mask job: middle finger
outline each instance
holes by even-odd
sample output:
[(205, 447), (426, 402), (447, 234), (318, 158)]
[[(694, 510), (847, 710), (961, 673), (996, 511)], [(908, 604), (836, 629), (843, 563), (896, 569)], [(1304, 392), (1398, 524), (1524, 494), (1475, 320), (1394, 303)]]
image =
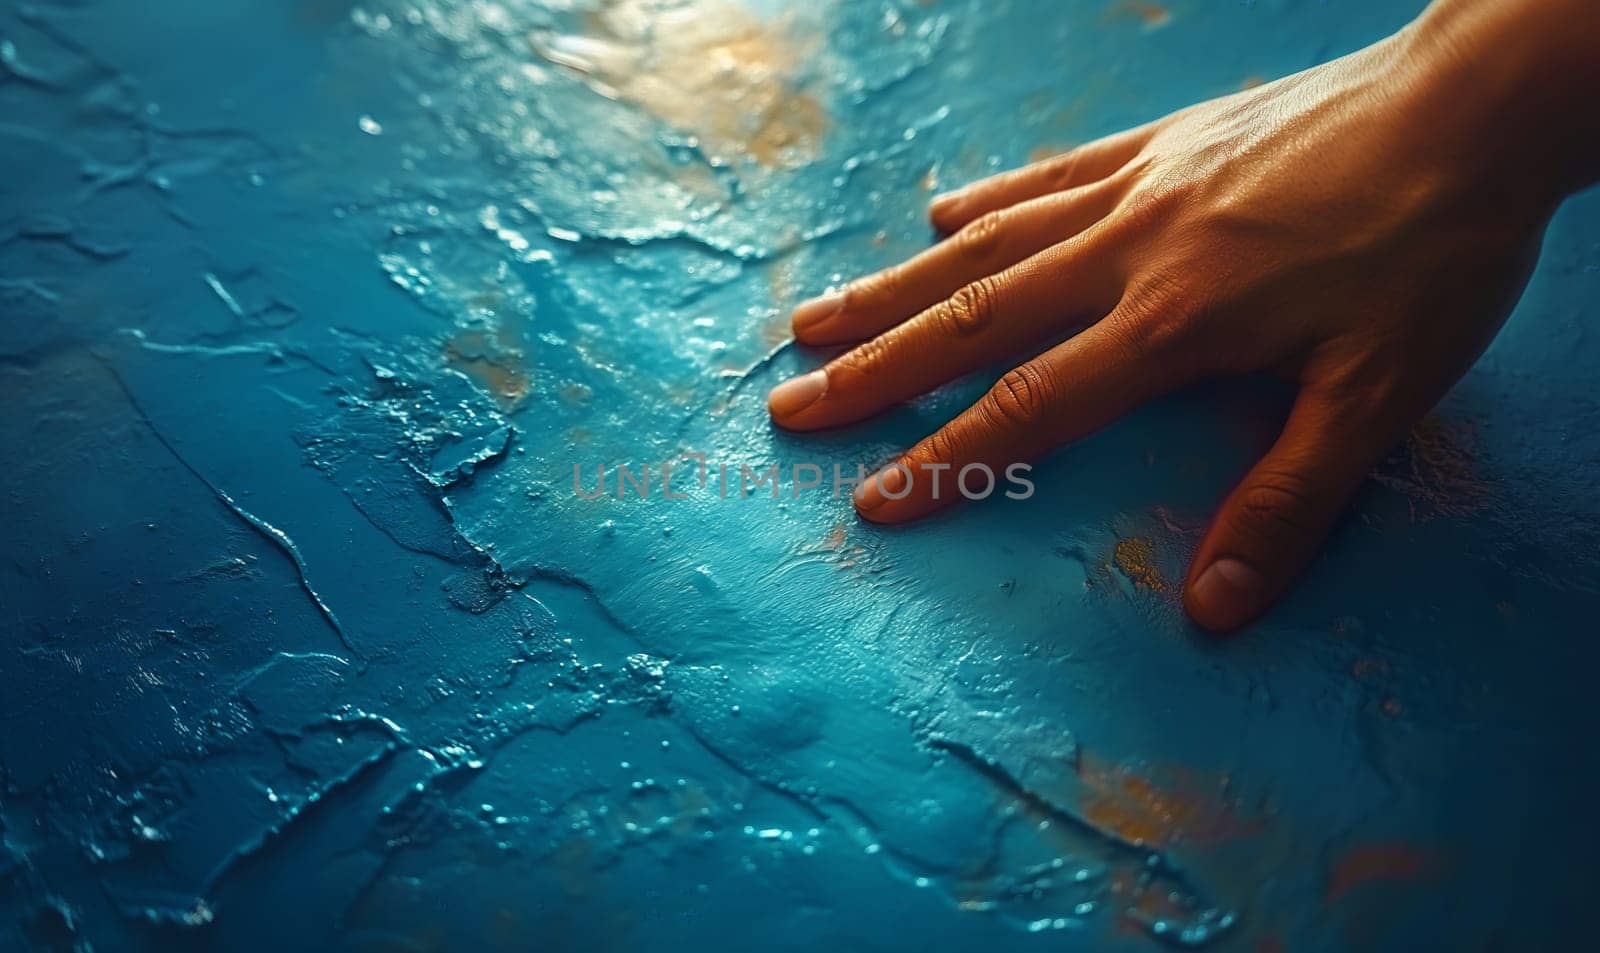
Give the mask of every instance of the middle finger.
[(1127, 189), (1120, 180), (1107, 180), (1079, 189), (1044, 196), (977, 219), (948, 239), (905, 262), (852, 283), (832, 293), (801, 304), (795, 311), (791, 322), (797, 339), (806, 345), (825, 346), (856, 343), (874, 337), (951, 297), (960, 289), (1085, 231), (1113, 211)]

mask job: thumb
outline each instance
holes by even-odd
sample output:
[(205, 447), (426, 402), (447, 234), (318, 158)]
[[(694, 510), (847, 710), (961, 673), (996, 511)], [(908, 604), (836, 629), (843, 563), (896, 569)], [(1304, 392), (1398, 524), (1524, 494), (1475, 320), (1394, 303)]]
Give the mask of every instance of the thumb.
[(1386, 427), (1371, 426), (1371, 421), (1321, 394), (1303, 389), (1277, 442), (1226, 499), (1192, 561), (1184, 593), (1185, 612), (1199, 625), (1216, 632), (1227, 632), (1250, 622), (1272, 605), (1312, 560), (1351, 495), (1386, 450)]

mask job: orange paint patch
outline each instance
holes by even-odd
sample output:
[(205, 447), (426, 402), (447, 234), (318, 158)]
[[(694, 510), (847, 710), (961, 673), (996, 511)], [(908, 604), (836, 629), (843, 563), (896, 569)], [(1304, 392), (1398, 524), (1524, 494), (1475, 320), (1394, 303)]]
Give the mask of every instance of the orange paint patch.
[(1114, 565), (1138, 588), (1145, 588), (1158, 592), (1168, 588), (1156, 565), (1156, 553), (1151, 541), (1141, 536), (1118, 540), (1113, 551)]
[(1160, 4), (1143, 0), (1120, 0), (1107, 11), (1114, 17), (1123, 18), (1134, 18), (1140, 21), (1146, 29), (1156, 29), (1168, 25), (1173, 18), (1170, 9)]
[(530, 394), (532, 382), (531, 376), (525, 368), (525, 355), (514, 334), (501, 325), (491, 331), (469, 330), (458, 333), (445, 343), (445, 356), (448, 363), (483, 385), (504, 409), (515, 409)]
[(1409, 844), (1395, 843), (1360, 845), (1345, 852), (1334, 861), (1327, 875), (1323, 901), (1328, 907), (1338, 903), (1353, 891), (1371, 884), (1385, 882), (1412, 883), (1437, 876), (1443, 867), (1443, 857), (1435, 851)]
[(804, 555), (821, 555), (841, 569), (851, 569), (858, 565), (867, 554), (866, 547), (849, 543), (849, 527), (843, 522), (834, 524), (820, 542), (799, 550)]
[(769, 351), (786, 343), (791, 340), (793, 336), (792, 325), (790, 317), (785, 311), (780, 313), (762, 325), (760, 333), (761, 342), (765, 350)]
[(1361, 657), (1355, 660), (1352, 666), (1352, 675), (1359, 680), (1366, 680), (1385, 677), (1389, 672), (1389, 667), (1386, 661), (1380, 658)]
[(832, 120), (818, 99), (796, 84), (805, 62), (815, 55), (817, 43), (804, 35), (789, 21), (764, 22), (742, 6), (725, 0), (702, 0), (673, 4), (636, 0), (609, 0), (588, 16), (587, 31), (580, 35), (537, 34), (529, 40), (535, 52), (546, 60), (577, 72), (601, 95), (636, 105), (677, 129), (696, 135), (710, 152), (725, 157), (746, 156), (769, 168), (792, 168), (815, 157)]
[(1132, 843), (1153, 846), (1168, 846), (1184, 841), (1208, 843), (1247, 835), (1260, 829), (1259, 820), (1240, 817), (1223, 796), (1227, 781), (1225, 774), (1208, 778), (1190, 769), (1171, 767), (1140, 774), (1125, 766), (1106, 766), (1090, 756), (1080, 759), (1079, 776), (1087, 790), (1081, 806), (1085, 820)]
[(766, 279), (772, 304), (785, 312), (799, 302), (803, 292), (798, 283), (797, 271), (799, 262), (797, 255), (786, 255), (771, 262), (764, 267), (764, 275)]
[(1108, 879), (1109, 892), (1119, 900), (1120, 912), (1113, 924), (1119, 935), (1148, 939), (1151, 924), (1164, 921), (1170, 922), (1183, 920), (1188, 914), (1183, 903), (1170, 891), (1149, 889), (1149, 885), (1137, 872), (1124, 870), (1113, 873)]

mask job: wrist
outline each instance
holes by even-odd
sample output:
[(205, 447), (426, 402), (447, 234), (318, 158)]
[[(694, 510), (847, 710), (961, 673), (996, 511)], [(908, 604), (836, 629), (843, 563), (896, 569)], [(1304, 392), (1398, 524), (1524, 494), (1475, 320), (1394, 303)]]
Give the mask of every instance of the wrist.
[(1392, 40), (1394, 60), (1423, 129), (1465, 167), (1478, 169), (1505, 190), (1538, 195), (1552, 204), (1600, 179), (1600, 108), (1595, 101), (1600, 90), (1600, 3), (1595, 0), (1439, 0)]

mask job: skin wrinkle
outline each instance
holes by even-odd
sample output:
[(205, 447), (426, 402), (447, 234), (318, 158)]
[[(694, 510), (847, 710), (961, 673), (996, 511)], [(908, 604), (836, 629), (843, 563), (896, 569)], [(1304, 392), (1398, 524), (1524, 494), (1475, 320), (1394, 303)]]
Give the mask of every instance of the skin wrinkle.
[[(1420, 19), (1389, 40), (1298, 74), (1184, 109), (1155, 122), (935, 198), (928, 214), (953, 241), (860, 284), (873, 290), (871, 313), (852, 323), (861, 298), (850, 294), (823, 336), (795, 327), (801, 342), (858, 345), (828, 367), (828, 396), (802, 414), (773, 414), (778, 425), (802, 431), (851, 423), (974, 370), (1024, 344), (1040, 345), (1096, 323), (1007, 373), (981, 400), (902, 459), (960, 466), (1023, 461), (1090, 432), (1144, 401), (1210, 375), (1272, 371), (1301, 385), (1280, 439), (1226, 500), (1194, 556), (1183, 596), (1191, 618), (1216, 631), (1235, 629), (1263, 612), (1300, 574), (1365, 474), (1483, 352), (1525, 286), (1549, 215), (1565, 194), (1600, 177), (1600, 125), (1587, 92), (1600, 85), (1600, 15), (1591, 0), (1438, 0)], [(915, 489), (903, 500), (877, 501), (873, 521), (893, 523), (919, 518), (952, 501)]]
[(954, 237), (962, 251), (970, 258), (982, 260), (988, 257), (1000, 243), (1005, 212), (994, 211), (985, 214), (962, 228)]
[(990, 279), (981, 279), (962, 288), (948, 302), (938, 306), (945, 326), (956, 336), (969, 336), (980, 332), (991, 323), (993, 312), (993, 291)]

